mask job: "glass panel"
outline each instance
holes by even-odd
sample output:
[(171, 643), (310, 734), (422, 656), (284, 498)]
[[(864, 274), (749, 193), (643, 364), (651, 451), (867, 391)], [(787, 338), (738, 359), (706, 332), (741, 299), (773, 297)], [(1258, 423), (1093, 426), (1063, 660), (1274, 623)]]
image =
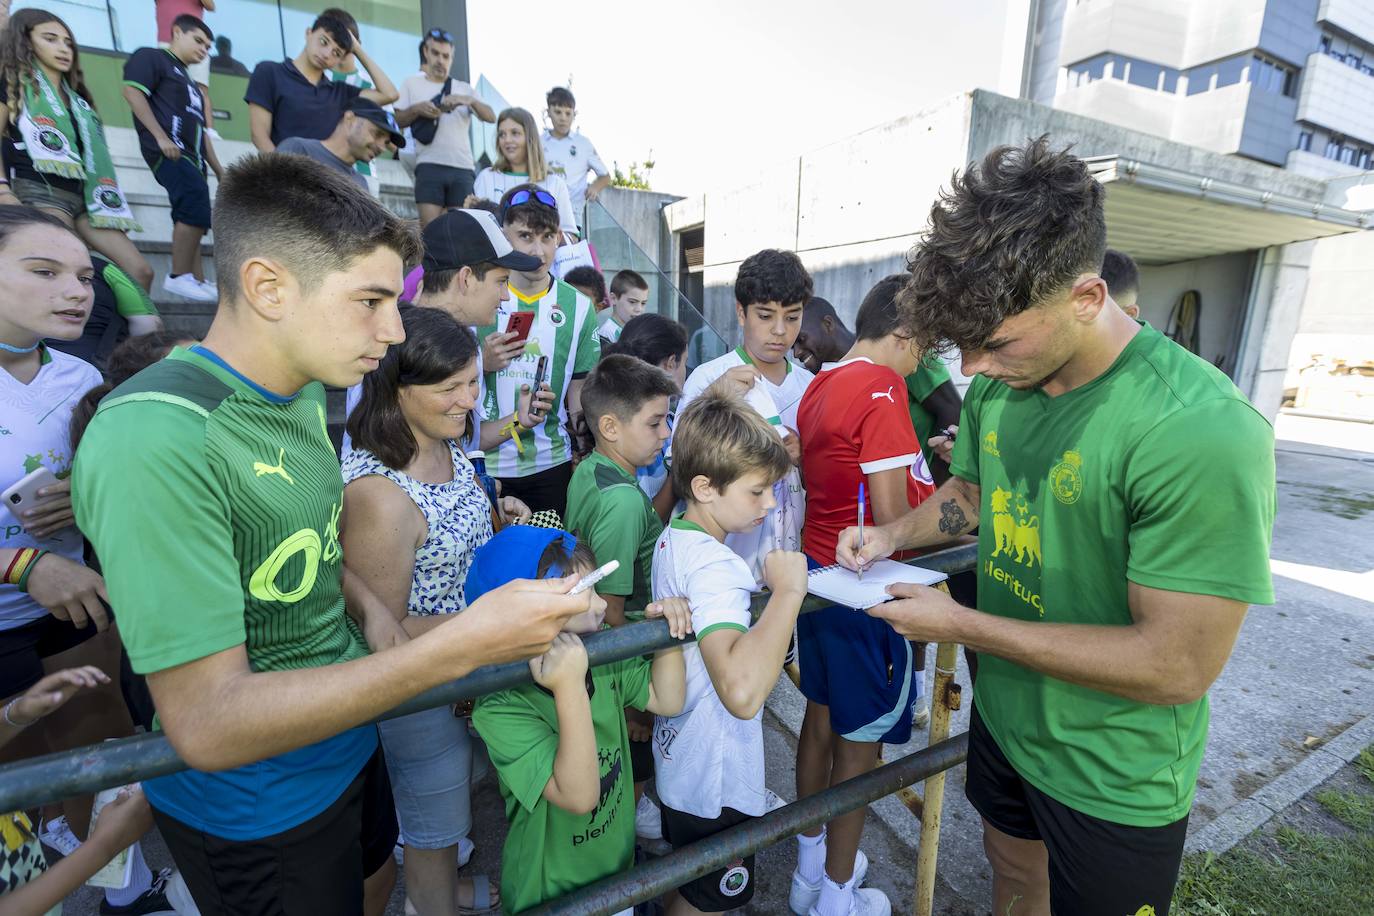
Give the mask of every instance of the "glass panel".
[(1177, 92), (1179, 77), (1179, 72), (1171, 69), (1166, 69), (1165, 72), (1163, 86), (1163, 91), (1167, 93), (1173, 94)]
[(1248, 61), (1247, 57), (1237, 57), (1219, 62), (1216, 66), (1217, 70), (1216, 89), (1239, 83), (1243, 76)]
[(157, 46), (156, 19), (153, 11), (144, 0), (109, 0), (110, 16), (114, 23), (115, 49), (129, 54), (140, 47)]
[[(206, 13), (204, 19), (216, 36), (216, 50), (211, 62), (212, 70), (219, 72), (240, 72), (232, 65), (235, 61), (250, 73), (261, 60), (281, 61), (288, 55), (283, 46), (280, 16), (275, 0), (235, 0), (217, 5), (217, 11)], [(301, 42), (298, 37), (293, 43), (290, 54), (294, 56), (300, 49)], [(216, 58), (228, 52), (228, 60), (216, 63)]]
[[(69, 26), (78, 45), (108, 50), (115, 49), (109, 14), (105, 0), (14, 0), (10, 13), (26, 8), (39, 8), (57, 15)], [(152, 16), (151, 6), (146, 15)]]
[(1158, 88), (1161, 75), (1163, 74), (1164, 68), (1156, 64), (1136, 60), (1131, 62), (1128, 78), (1129, 83), (1149, 89), (1154, 90)]
[[(497, 127), (496, 123), (488, 124), (473, 116), (469, 122), (469, 133), (470, 145), (478, 170), (493, 164), (497, 156), (496, 139)], [(473, 86), (477, 95), (492, 108), (493, 112), (499, 116), (500, 112), (512, 106), (484, 75), (480, 75)]]
[(623, 269), (630, 269), (642, 274), (651, 286), (647, 309), (677, 320), (687, 328), (690, 336), (687, 367), (689, 372), (699, 364), (724, 354), (730, 348), (721, 334), (707, 323), (699, 308), (680, 292), (654, 261), (630, 237), (609, 212), (598, 201), (587, 204), (587, 237), (595, 249), (608, 286), (615, 273)]
[(1209, 91), (1211, 80), (1216, 71), (1216, 67), (1212, 65), (1191, 69), (1187, 75), (1188, 84), (1187, 94), (1191, 96)]

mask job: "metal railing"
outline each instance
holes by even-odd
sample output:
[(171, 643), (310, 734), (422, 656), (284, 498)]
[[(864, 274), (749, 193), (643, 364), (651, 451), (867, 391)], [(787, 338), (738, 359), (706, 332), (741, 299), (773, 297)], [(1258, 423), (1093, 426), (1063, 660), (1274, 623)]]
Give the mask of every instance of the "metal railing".
[[(937, 655), (936, 690), (932, 702), (931, 747), (908, 756), (625, 873), (602, 880), (538, 909), (536, 913), (613, 913), (678, 886), (721, 865), (873, 801), (920, 780), (933, 777), (942, 792), (942, 772), (964, 760), (967, 740), (963, 735), (946, 741), (949, 705), (944, 700), (942, 685), (953, 675), (953, 645), (942, 645)], [(0, 812), (33, 808), (71, 797), (174, 773), (188, 768), (162, 733), (148, 733), (16, 762), (0, 768)], [(522, 685), (530, 680), (528, 664), (522, 661), (478, 669), (469, 675), (422, 693), (371, 721), (380, 721)], [(594, 666), (641, 655), (681, 643), (670, 635), (666, 622), (654, 619), (599, 632), (585, 639), (589, 665)], [(953, 574), (974, 568), (978, 545), (968, 543), (907, 561), (911, 565)], [(929, 874), (918, 875), (918, 903), (922, 885), (933, 882), (934, 849), (925, 849), (927, 835), (938, 830), (940, 804), (935, 794), (928, 789), (923, 820), (921, 859), (930, 857)], [(802, 614), (828, 606), (830, 602), (810, 595), (802, 604)], [(755, 594), (751, 608), (757, 617), (768, 600), (767, 594)]]

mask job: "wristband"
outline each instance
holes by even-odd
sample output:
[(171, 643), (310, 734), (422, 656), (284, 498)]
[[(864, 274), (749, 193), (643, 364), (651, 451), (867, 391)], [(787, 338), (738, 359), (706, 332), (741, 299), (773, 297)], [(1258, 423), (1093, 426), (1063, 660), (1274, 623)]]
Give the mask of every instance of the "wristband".
[(23, 696), (17, 696), (6, 703), (3, 709), (3, 719), (6, 724), (15, 729), (23, 729), (33, 724), (35, 720), (28, 722), (16, 722), (11, 716), (12, 709)]
[(520, 435), (520, 431), (523, 427), (519, 422), (518, 414), (500, 431), (509, 433), (517, 447), (518, 453), (523, 454), (525, 449)]
[(48, 553), (47, 550), (32, 548), (20, 548), (6, 569), (0, 583), (17, 586), (21, 591), (27, 591), (27, 580), (38, 560)]

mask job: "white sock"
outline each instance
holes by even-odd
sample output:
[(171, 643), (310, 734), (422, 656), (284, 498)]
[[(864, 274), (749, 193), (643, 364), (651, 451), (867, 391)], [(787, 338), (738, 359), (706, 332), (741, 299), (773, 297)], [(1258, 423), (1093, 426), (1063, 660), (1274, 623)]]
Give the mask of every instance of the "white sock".
[(131, 881), (125, 888), (105, 888), (106, 901), (113, 906), (125, 906), (130, 904), (151, 887), (153, 876), (144, 859), (141, 849), (141, 843), (135, 842), (130, 849), (131, 863)]
[(819, 882), (824, 875), (824, 866), (826, 855), (826, 833), (824, 829), (820, 835), (813, 837), (802, 834), (796, 835), (799, 846), (798, 853), (798, 871), (804, 881), (811, 885)]
[(855, 882), (853, 877), (843, 884), (839, 884), (832, 880), (827, 874), (822, 882), (820, 896), (816, 906), (816, 912), (821, 916), (848, 916), (853, 905)]

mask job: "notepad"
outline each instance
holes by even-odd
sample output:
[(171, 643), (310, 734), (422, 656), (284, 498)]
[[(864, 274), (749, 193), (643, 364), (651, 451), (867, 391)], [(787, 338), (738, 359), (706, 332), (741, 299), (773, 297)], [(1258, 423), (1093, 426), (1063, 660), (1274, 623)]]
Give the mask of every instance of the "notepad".
[(884, 559), (866, 568), (861, 581), (856, 573), (837, 564), (810, 571), (808, 578), (808, 591), (812, 594), (846, 607), (866, 609), (892, 599), (886, 591), (887, 586), (899, 583), (935, 585), (948, 577), (943, 573)]

